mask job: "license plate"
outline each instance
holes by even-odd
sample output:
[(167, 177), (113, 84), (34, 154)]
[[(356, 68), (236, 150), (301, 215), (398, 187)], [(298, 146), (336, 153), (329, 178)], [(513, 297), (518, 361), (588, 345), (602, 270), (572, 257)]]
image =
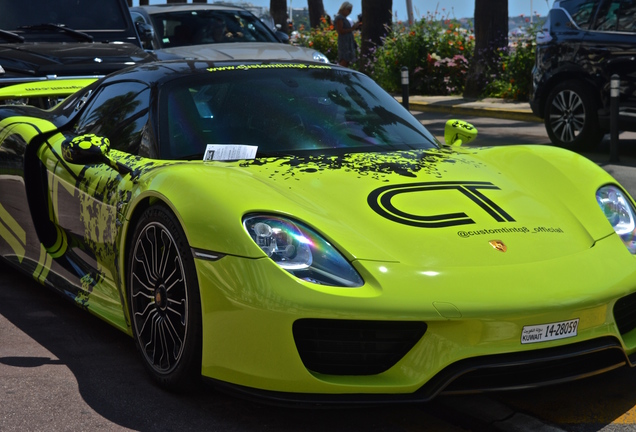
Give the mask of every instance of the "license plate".
[(536, 343), (573, 337), (577, 335), (579, 320), (578, 318), (576, 319), (559, 322), (528, 326), (524, 326), (522, 330), (521, 341), (522, 344)]

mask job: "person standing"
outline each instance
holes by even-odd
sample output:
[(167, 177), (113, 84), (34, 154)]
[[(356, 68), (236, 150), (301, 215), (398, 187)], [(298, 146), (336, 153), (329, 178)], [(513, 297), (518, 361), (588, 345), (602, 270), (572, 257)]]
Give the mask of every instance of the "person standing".
[(342, 4), (334, 21), (336, 31), (338, 35), (338, 63), (343, 66), (347, 67), (356, 60), (357, 45), (355, 41), (353, 32), (359, 28), (362, 24), (360, 21), (352, 25), (350, 21), (346, 18), (352, 13), (353, 6), (350, 2), (346, 1), (342, 3)]

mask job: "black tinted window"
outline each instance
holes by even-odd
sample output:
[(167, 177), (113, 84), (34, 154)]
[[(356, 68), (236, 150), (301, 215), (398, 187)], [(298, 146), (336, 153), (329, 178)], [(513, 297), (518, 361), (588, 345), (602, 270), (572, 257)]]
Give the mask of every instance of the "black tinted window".
[(94, 134), (110, 138), (112, 148), (134, 154), (138, 153), (141, 140), (141, 133), (148, 120), (148, 109), (150, 94), (148, 87), (140, 83), (126, 82), (109, 85), (103, 88), (91, 101), (77, 123), (75, 130), (76, 134)]
[(568, 12), (578, 26), (584, 29), (588, 29), (590, 28), (594, 18), (594, 14), (599, 1), (583, 0), (565, 0), (560, 2), (560, 6)]
[(168, 47), (205, 44), (235, 42), (279, 42), (265, 26), (265, 25), (252, 14), (246, 11), (205, 10), (181, 11), (152, 14), (151, 19), (155, 30), (163, 47)]
[(599, 12), (597, 22), (595, 29), (601, 31), (632, 32), (636, 32), (636, 1), (632, 0), (628, 0), (618, 1), (615, 0), (611, 1), (606, 1)]
[(121, 8), (119, 1), (107, 0), (58, 0), (30, 0), (26, 1), (12, 0), (0, 0), (0, 29), (9, 30), (15, 30), (21, 26), (42, 24), (46, 23), (61, 24), (76, 30), (123, 30), (129, 21), (125, 15), (130, 12)]
[(269, 70), (215, 71), (193, 82), (192, 78), (183, 79), (162, 94), (160, 112), (165, 117), (160, 121), (161, 133), (161, 154), (164, 159), (201, 159), (207, 144), (240, 144), (257, 146), (261, 154), (294, 154), (316, 150), (376, 151), (434, 147), (436, 141), (421, 124), (396, 101), (365, 75), (329, 69), (297, 70), (274, 65)]

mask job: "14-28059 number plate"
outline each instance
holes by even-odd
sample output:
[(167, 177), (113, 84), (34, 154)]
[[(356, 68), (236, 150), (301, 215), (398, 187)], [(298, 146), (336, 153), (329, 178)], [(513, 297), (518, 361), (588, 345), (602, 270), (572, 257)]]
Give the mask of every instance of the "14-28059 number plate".
[(523, 326), (521, 337), (521, 343), (525, 344), (542, 342), (572, 337), (576, 336), (578, 331), (579, 318), (560, 322), (528, 326)]

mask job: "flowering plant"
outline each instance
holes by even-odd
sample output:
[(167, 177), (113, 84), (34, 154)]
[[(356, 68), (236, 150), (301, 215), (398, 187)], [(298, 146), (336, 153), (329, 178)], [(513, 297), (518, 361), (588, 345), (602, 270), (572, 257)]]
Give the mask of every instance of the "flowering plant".
[[(409, 73), (409, 90), (410, 94), (435, 95), (462, 94), (470, 61), (473, 57), (475, 47), (473, 31), (466, 24), (450, 18), (442, 13), (437, 12), (431, 13), (409, 26), (400, 21), (394, 22), (391, 28), (387, 28), (387, 35), (383, 40), (383, 44), (372, 50), (362, 61), (362, 69), (387, 91), (398, 94), (401, 90), (401, 68), (407, 66)], [(482, 93), (482, 97), (499, 97), (520, 100), (527, 100), (531, 89), (531, 73), (535, 57), (535, 36), (541, 25), (529, 23), (526, 29), (521, 32), (523, 36), (512, 40), (508, 47), (497, 51), (498, 62), (489, 73), (488, 82)], [(331, 62), (337, 63), (337, 33), (328, 19), (323, 17), (319, 28), (308, 31), (301, 27), (297, 43), (303, 46), (313, 48), (325, 54)], [(356, 32), (356, 41), (360, 47), (360, 34)], [(357, 64), (352, 64), (351, 68), (357, 68)]]
[(396, 92), (401, 88), (401, 67), (406, 66), (409, 71), (409, 91), (416, 94), (443, 95), (461, 93), (474, 47), (474, 37), (471, 31), (462, 28), (457, 20), (443, 19), (437, 12), (408, 26), (399, 21), (392, 26), (382, 46), (372, 53), (372, 58), (366, 59), (372, 77), (387, 91)]
[[(303, 25), (299, 29), (299, 36), (296, 43), (302, 46), (314, 49), (326, 55), (330, 62), (334, 63), (338, 63), (338, 35), (333, 25), (327, 18), (323, 16), (319, 27), (311, 29), (308, 33)], [(359, 32), (354, 32), (354, 37), (359, 48), (360, 46), (360, 36)], [(355, 68), (355, 63), (349, 66)]]

